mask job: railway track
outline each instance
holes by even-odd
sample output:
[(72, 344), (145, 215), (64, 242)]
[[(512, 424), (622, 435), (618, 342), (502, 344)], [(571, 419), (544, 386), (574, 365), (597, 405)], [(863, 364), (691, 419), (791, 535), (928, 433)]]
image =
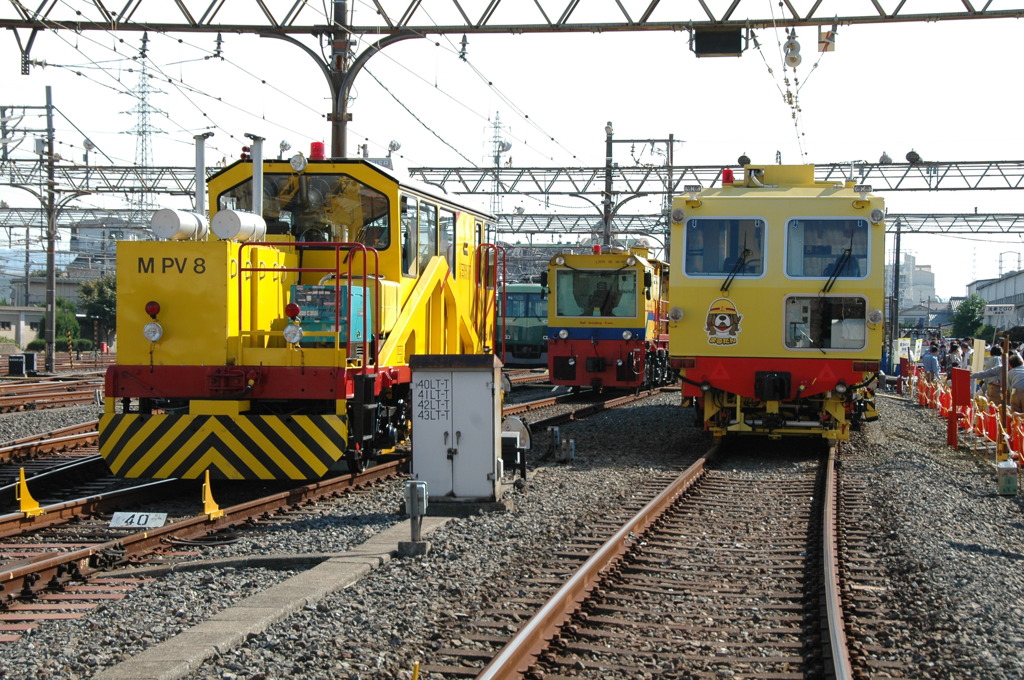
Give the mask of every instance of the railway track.
[(832, 459), (786, 454), (766, 460), (761, 455), (741, 457), (734, 454), (713, 466), (714, 455), (698, 459), (684, 473), (652, 491), (627, 521), (610, 518), (561, 552), (548, 571), (524, 586), (520, 597), (506, 601), (469, 625), (471, 645), (440, 650), (423, 669), (450, 678), (633, 678), (637, 677), (766, 678), (851, 677), (837, 576), (840, 572), (835, 534)]
[(102, 379), (77, 377), (73, 379), (49, 379), (6, 381), (0, 382), (0, 413), (4, 413), (38, 409), (45, 409), (88, 404), (100, 404), (102, 399), (103, 383)]
[[(0, 448), (0, 465), (6, 465), (12, 463), (20, 464), (31, 459), (48, 454), (76, 449), (82, 446), (96, 444), (98, 440), (97, 420), (54, 430), (16, 440)], [(5, 476), (5, 470), (0, 466), (0, 484)]]
[(665, 388), (657, 388), (647, 391), (622, 394), (599, 394), (595, 392), (568, 393), (505, 406), (502, 411), (503, 416), (530, 414), (529, 424), (535, 436), (546, 428), (566, 422), (587, 417), (605, 410), (612, 409), (659, 394)]
[(547, 382), (549, 378), (547, 370), (514, 370), (506, 370), (504, 374), (512, 385), (524, 385)]
[[(115, 364), (116, 358), (114, 354), (98, 355), (94, 358), (91, 353), (83, 353), (81, 358), (71, 357), (65, 352), (55, 354), (54, 370), (52, 375), (44, 375), (44, 358), (41, 353), (37, 353), (36, 360), (36, 369), (33, 373), (41, 378), (47, 378), (53, 375), (91, 373), (101, 376), (105, 373), (107, 367)], [(4, 355), (0, 355), (0, 377), (11, 379), (25, 380), (23, 375), (11, 375), (9, 361)]]
[[(303, 506), (397, 476), (404, 461), (393, 460), (356, 475), (343, 475), (221, 508), (208, 496), (192, 504), (192, 513), (172, 517), (170, 523), (138, 531), (110, 526), (111, 512), (132, 507), (138, 515), (156, 512), (153, 502), (164, 496), (180, 495), (184, 482), (171, 480), (77, 500), (46, 508), (45, 514), (30, 516), (20, 512), (0, 517), (0, 534), (4, 539), (0, 546), (0, 642), (13, 642), (29, 630), (52, 618), (78, 618), (103, 601), (125, 596), (125, 579), (108, 580), (103, 577), (103, 571), (119, 565), (134, 564), (153, 559), (168, 560), (189, 558), (194, 552), (176, 547), (191, 541), (202, 540), (223, 531), (236, 530), (281, 512), (300, 511)], [(201, 504), (202, 512), (194, 513)]]

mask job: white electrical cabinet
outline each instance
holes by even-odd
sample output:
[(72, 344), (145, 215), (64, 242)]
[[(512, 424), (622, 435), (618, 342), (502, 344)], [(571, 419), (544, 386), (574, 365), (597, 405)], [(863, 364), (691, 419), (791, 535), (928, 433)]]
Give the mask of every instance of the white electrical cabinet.
[(431, 500), (497, 501), (501, 494), (502, 465), (500, 444), (501, 428), (501, 361), (493, 355), (415, 355), (410, 358), (412, 377), (412, 479), (426, 481)]

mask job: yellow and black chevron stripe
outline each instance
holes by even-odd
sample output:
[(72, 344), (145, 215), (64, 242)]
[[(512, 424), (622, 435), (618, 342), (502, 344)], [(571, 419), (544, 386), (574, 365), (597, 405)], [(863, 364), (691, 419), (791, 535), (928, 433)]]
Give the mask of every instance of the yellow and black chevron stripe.
[(199, 478), (209, 469), (211, 478), (264, 480), (277, 479), (302, 480), (322, 478), (333, 464), (343, 457), (346, 446), (347, 426), (345, 417), (336, 415), (286, 416), (256, 415), (108, 414), (101, 417), (99, 430), (100, 452), (115, 476), (130, 478)]

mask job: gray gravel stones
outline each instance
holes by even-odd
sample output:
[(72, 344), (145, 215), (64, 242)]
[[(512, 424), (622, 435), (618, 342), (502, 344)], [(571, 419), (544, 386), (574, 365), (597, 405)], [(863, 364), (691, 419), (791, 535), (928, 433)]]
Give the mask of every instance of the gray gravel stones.
[[(358, 584), (296, 614), (193, 673), (193, 680), (315, 678), (380, 679), (409, 678), (415, 661), (425, 661), (432, 650), (463, 644), (473, 613), (519, 593), (516, 583), (543, 570), (547, 555), (608, 509), (624, 502), (655, 470), (678, 469), (690, 451), (705, 449), (708, 442), (693, 426), (690, 411), (680, 411), (677, 392), (562, 427), (563, 435), (576, 438), (576, 464), (543, 466), (524, 488), (513, 490), (515, 511), (454, 519), (430, 538), (434, 548), (427, 557), (390, 562)], [(891, 630), (875, 642), (888, 648), (887, 656), (913, 665), (919, 678), (1018, 678), (1024, 674), (1021, 646), (1024, 641), (1024, 532), (1022, 497), (997, 496), (994, 469), (968, 451), (945, 448), (945, 425), (932, 413), (903, 401), (880, 398), (881, 420), (855, 435), (853, 444), (860, 458), (854, 474), (863, 475), (875, 501), (863, 523), (877, 531), (880, 577), (890, 606)], [(185, 629), (243, 597), (288, 577), (288, 571), (214, 568), (162, 577), (76, 621), (49, 622), (19, 642), (3, 647), (2, 678), (87, 678), (142, 648)], [(392, 514), (402, 494), (400, 481), (339, 500), (334, 507), (245, 537), (232, 546), (203, 548), (203, 560), (273, 551), (286, 553), (346, 551), (368, 535), (400, 518)]]
[(98, 419), (102, 414), (102, 410), (99, 406), (84, 405), (62, 408), (33, 410), (0, 414), (0, 444), (85, 422)]

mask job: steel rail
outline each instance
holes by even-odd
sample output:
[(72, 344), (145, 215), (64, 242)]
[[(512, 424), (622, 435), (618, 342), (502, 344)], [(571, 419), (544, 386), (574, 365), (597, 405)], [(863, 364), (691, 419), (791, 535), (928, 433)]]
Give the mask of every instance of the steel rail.
[(90, 392), (80, 391), (47, 392), (21, 395), (0, 396), (0, 412), (7, 412), (40, 409), (46, 409), (74, 405), (96, 404), (98, 400), (96, 392), (102, 388), (98, 386)]
[(602, 402), (594, 403), (556, 415), (530, 422), (530, 426), (533, 431), (538, 432), (550, 426), (564, 422), (574, 420), (579, 416), (585, 417), (606, 409), (614, 408), (652, 396), (662, 391), (662, 388), (655, 388), (648, 391), (640, 392), (619, 397), (612, 398)]
[(93, 421), (35, 437), (17, 441), (6, 446), (0, 447), (0, 463), (6, 463), (30, 457), (36, 454), (57, 451), (65, 451), (83, 446), (96, 444), (98, 440), (97, 421)]
[(516, 375), (508, 375), (508, 378), (511, 384), (516, 385), (544, 382), (549, 381), (549, 375), (546, 371), (543, 373), (531, 373)]
[(835, 680), (852, 680), (853, 675), (845, 629), (845, 621), (840, 588), (836, 523), (837, 479), (835, 464), (838, 445), (834, 444), (829, 447), (826, 468), (822, 537), (823, 543), (824, 593), (826, 608), (828, 629)]
[(563, 403), (580, 400), (580, 396), (576, 394), (563, 394), (531, 401), (513, 404), (508, 404), (502, 407), (502, 416), (516, 415), (557, 405)]
[(0, 599), (33, 598), (37, 591), (62, 588), (65, 583), (75, 580), (84, 580), (87, 576), (124, 561), (130, 556), (142, 555), (164, 545), (171, 539), (194, 539), (235, 527), (248, 519), (260, 517), (277, 509), (295, 505), (395, 476), (405, 460), (394, 460), (369, 469), (357, 475), (346, 475), (317, 482), (276, 494), (223, 509), (223, 515), (215, 519), (204, 514), (71, 552), (43, 556), (0, 572)]
[[(169, 492), (174, 484), (181, 484), (179, 479), (166, 479), (104, 493), (67, 501), (46, 507), (43, 514), (32, 516), (19, 512), (0, 515), (0, 538), (5, 538), (64, 524), (76, 517), (100, 514), (112, 508), (121, 507), (138, 499), (154, 500), (154, 492), (164, 493)], [(96, 462), (87, 459), (74, 464), (81, 465)]]
[(674, 504), (704, 473), (705, 464), (717, 456), (719, 450), (716, 445), (686, 470), (663, 491), (643, 508), (594, 553), (531, 619), (519, 631), (477, 676), (477, 680), (496, 680), (521, 677), (530, 667), (582, 602), (595, 588), (600, 578), (628, 552), (630, 543), (636, 540)]
[(93, 392), (97, 389), (102, 389), (104, 384), (103, 379), (77, 379), (71, 380), (49, 379), (38, 381), (6, 381), (0, 382), (0, 395), (7, 396), (21, 396), (39, 393), (81, 392), (83, 388)]

